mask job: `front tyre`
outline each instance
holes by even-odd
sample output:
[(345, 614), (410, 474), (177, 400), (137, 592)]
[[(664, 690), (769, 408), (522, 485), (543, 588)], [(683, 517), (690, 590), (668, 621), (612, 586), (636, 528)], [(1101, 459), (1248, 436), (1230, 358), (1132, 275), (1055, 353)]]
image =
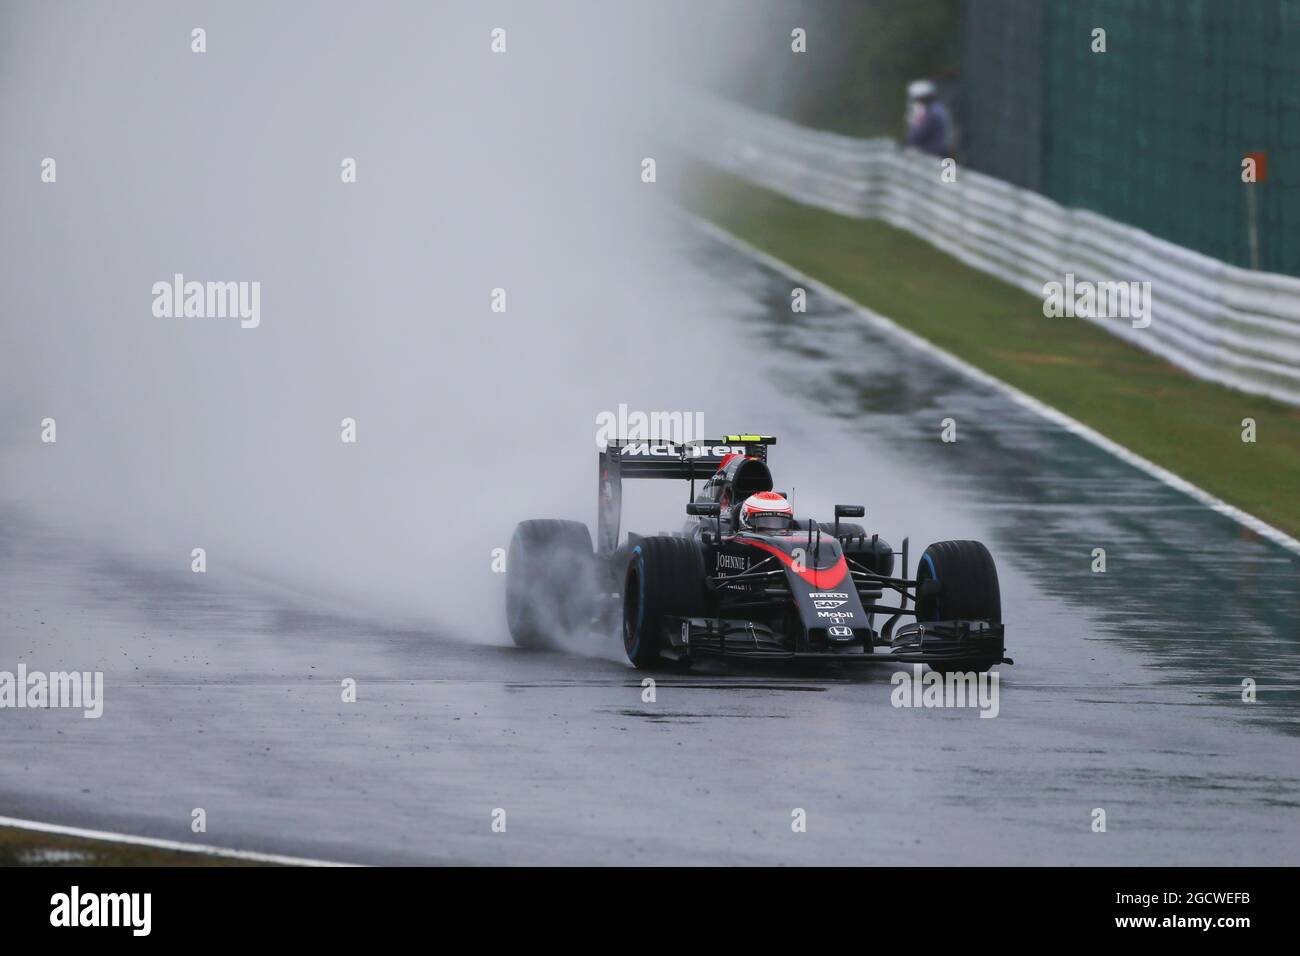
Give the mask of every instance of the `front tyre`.
[(585, 631), (590, 627), (595, 604), (595, 560), (590, 532), (585, 524), (570, 521), (543, 519), (523, 521), (517, 526), (507, 554), (506, 610), (508, 627), (516, 646), (537, 649), (559, 649), (564, 636)]
[[(920, 623), (943, 621), (981, 621), (998, 624), (1002, 622), (999, 580), (993, 559), (984, 543), (970, 540), (959, 540), (932, 543), (921, 556), (916, 575), (917, 583), (916, 620)], [(1001, 660), (1000, 654), (996, 659), (977, 658), (947, 662), (940, 669), (947, 671), (986, 670)]]
[(623, 617), (624, 648), (630, 662), (639, 669), (659, 667), (664, 663), (661, 652), (668, 644), (666, 629), (674, 619), (706, 616), (708, 612), (708, 595), (702, 549), (693, 539), (666, 536), (641, 538), (630, 550), (624, 582)]

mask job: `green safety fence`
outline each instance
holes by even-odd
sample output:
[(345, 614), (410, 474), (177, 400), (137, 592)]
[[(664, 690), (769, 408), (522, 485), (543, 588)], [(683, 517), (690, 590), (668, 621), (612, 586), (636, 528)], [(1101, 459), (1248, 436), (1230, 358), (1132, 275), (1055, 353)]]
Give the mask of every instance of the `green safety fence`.
[[(1300, 0), (968, 0), (964, 10), (962, 108), (964, 157), (972, 167), (1038, 191), (1064, 205), (1089, 209), (1230, 263), (1300, 276)], [(1267, 180), (1252, 187), (1242, 183), (1242, 159), (1253, 152), (1267, 155)], [(1094, 51), (1096, 29), (1105, 30), (1105, 52)]]

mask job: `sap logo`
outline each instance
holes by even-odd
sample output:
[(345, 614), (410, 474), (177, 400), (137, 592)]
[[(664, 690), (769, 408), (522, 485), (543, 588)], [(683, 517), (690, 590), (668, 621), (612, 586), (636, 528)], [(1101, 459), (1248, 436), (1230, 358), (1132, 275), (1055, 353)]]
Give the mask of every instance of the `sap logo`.
[(847, 602), (848, 594), (840, 592), (812, 592), (811, 595), (815, 608), (819, 610), (829, 611), (842, 606)]
[(748, 561), (746, 557), (718, 553), (717, 558), (716, 566), (718, 570), (725, 569), (738, 570), (743, 571), (747, 569)]

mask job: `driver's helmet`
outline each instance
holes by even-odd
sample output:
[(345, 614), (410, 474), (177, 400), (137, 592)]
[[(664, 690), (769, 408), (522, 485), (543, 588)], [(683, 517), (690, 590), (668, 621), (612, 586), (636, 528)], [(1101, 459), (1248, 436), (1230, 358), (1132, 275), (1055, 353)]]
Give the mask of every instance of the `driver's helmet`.
[(768, 532), (787, 531), (791, 529), (794, 521), (792, 509), (788, 501), (781, 495), (775, 492), (766, 491), (757, 493), (747, 498), (741, 507), (739, 517), (740, 527), (746, 530), (758, 532)]

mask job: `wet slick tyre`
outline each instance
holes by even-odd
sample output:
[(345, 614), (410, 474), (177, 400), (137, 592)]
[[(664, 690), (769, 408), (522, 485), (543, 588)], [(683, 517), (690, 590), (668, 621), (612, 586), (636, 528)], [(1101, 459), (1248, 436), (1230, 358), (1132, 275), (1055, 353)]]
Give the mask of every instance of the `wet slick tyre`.
[(1001, 622), (1000, 590), (996, 568), (991, 555), (983, 542), (969, 540), (932, 543), (922, 555), (917, 568), (917, 582), (922, 583), (928, 580), (935, 580), (938, 586), (929, 595), (917, 599), (917, 618), (919, 622), (958, 620)]
[[(918, 594), (915, 617), (919, 623), (962, 620), (1001, 623), (1000, 587), (993, 558), (983, 543), (970, 539), (932, 543), (922, 555), (917, 568)], [(947, 662), (937, 670), (949, 671), (986, 670), (999, 660), (972, 659)]]
[(671, 618), (706, 616), (709, 612), (703, 555), (700, 545), (692, 539), (665, 536), (643, 538), (635, 543), (630, 550), (624, 582), (623, 613), (623, 631), (624, 647), (630, 662), (639, 669), (662, 668), (668, 664), (659, 654), (667, 644), (666, 628)]
[(517, 525), (507, 555), (506, 607), (508, 627), (512, 638), (519, 647), (537, 649), (557, 649), (565, 635), (584, 634), (591, 624), (595, 597), (595, 562), (590, 532), (583, 523), (561, 520), (543, 519), (524, 521)]

